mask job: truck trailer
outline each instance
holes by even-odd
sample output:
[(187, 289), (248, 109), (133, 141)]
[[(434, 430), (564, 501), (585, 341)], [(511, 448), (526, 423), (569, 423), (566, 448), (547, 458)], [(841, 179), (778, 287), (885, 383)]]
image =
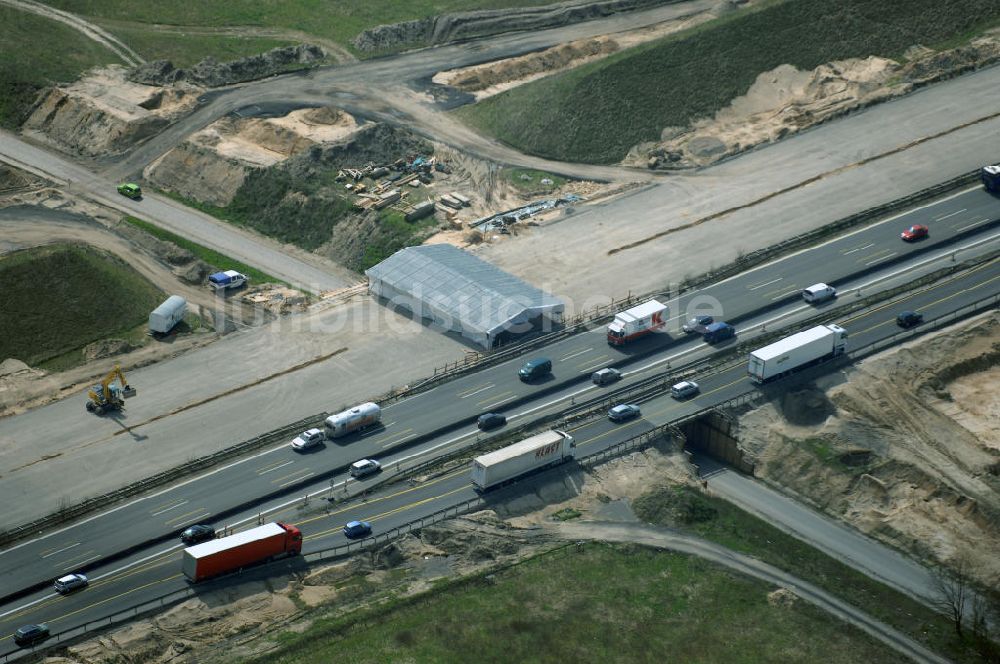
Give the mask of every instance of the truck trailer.
[(336, 438), (377, 425), (380, 421), (381, 415), (380, 407), (376, 403), (366, 402), (342, 412), (329, 416), (325, 421), (327, 436), (331, 438)]
[(261, 562), (285, 556), (292, 556), (301, 553), (302, 543), (302, 533), (296, 526), (275, 522), (225, 537), (208, 541), (185, 549), (183, 553), (182, 570), (189, 581), (197, 582)]
[(990, 192), (1000, 192), (1000, 164), (995, 164), (982, 167), (981, 172), (981, 179), (986, 190)]
[(149, 314), (148, 322), (149, 328), (152, 333), (161, 335), (169, 333), (172, 328), (182, 320), (186, 312), (186, 299), (178, 295), (172, 295)]
[(612, 345), (623, 345), (633, 340), (662, 328), (666, 322), (668, 306), (654, 299), (637, 306), (616, 314), (614, 321), (607, 327), (607, 342)]
[(749, 354), (748, 374), (754, 382), (761, 384), (772, 379), (789, 373), (806, 365), (822, 361), (844, 353), (846, 347), (848, 335), (845, 329), (834, 324), (822, 325), (797, 333), (754, 351)]
[(475, 458), (472, 465), (471, 479), (475, 489), (483, 491), (534, 471), (568, 461), (575, 458), (576, 450), (574, 439), (564, 431), (551, 430), (533, 436), (504, 448)]

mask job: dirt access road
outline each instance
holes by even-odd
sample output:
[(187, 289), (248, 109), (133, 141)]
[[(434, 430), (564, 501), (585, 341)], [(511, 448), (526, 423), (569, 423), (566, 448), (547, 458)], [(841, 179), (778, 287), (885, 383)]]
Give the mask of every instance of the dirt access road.
[[(707, 11), (718, 4), (716, 0), (692, 0), (643, 11), (618, 14), (605, 18), (548, 30), (500, 35), (489, 39), (415, 51), (395, 56), (336, 66), (318, 68), (304, 73), (283, 76), (207, 93), (204, 106), (137, 148), (124, 161), (107, 165), (106, 174), (118, 178), (141, 172), (144, 167), (220, 117), (244, 107), (273, 104), (290, 110), (296, 107), (333, 104), (351, 113), (400, 125), (460, 150), (491, 161), (541, 169), (590, 180), (632, 180), (649, 178), (648, 174), (615, 167), (566, 164), (530, 157), (469, 132), (439, 113), (427, 114), (426, 110), (437, 108), (425, 96), (415, 94), (439, 71), (501, 59), (584, 38), (639, 28)], [(426, 109), (416, 110), (413, 103), (419, 98)]]
[(300, 289), (315, 293), (342, 288), (357, 283), (357, 277), (342, 267), (313, 254), (224, 222), (162, 196), (146, 193), (138, 202), (116, 194), (115, 181), (102, 177), (52, 151), (32, 145), (11, 133), (0, 130), (0, 160), (61, 184), (66, 188), (68, 195), (82, 196), (108, 208), (149, 221), (176, 234), (216, 250), (234, 259), (256, 267)]

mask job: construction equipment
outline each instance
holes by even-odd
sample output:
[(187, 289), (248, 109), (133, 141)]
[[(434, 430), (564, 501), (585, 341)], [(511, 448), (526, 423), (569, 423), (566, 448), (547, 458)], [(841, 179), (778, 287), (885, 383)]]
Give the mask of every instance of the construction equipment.
[(100, 415), (112, 410), (124, 410), (124, 400), (136, 394), (136, 389), (129, 386), (119, 365), (115, 365), (114, 369), (108, 373), (100, 383), (93, 386), (88, 392), (89, 401), (85, 404), (87, 411)]

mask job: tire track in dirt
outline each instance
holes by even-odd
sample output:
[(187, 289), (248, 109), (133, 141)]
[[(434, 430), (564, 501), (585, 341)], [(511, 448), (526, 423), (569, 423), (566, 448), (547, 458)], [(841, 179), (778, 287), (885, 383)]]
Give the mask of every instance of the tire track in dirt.
[(805, 601), (868, 634), (894, 650), (916, 662), (945, 664), (948, 660), (929, 650), (909, 636), (878, 620), (861, 610), (816, 586), (764, 562), (708, 541), (662, 528), (633, 523), (598, 522), (545, 524), (547, 529), (567, 539), (629, 542), (678, 552), (699, 557), (734, 571), (789, 590)]

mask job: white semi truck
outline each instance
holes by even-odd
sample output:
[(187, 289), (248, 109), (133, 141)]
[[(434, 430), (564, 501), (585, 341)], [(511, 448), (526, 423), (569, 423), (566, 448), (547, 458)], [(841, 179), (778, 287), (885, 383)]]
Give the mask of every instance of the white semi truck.
[(328, 438), (336, 438), (377, 425), (380, 421), (381, 415), (380, 407), (376, 403), (366, 402), (342, 412), (329, 416), (325, 421), (326, 430)]
[(612, 345), (622, 345), (662, 328), (666, 323), (668, 307), (654, 299), (617, 314), (614, 320), (607, 328), (607, 342)]
[(761, 384), (772, 379), (789, 373), (806, 365), (836, 356), (845, 352), (848, 335), (847, 330), (837, 325), (832, 324), (818, 326), (789, 336), (762, 348), (752, 351), (749, 355), (748, 374), (755, 383)]
[(551, 430), (533, 436), (504, 448), (475, 458), (472, 465), (471, 481), (477, 490), (484, 491), (541, 468), (556, 465), (575, 458), (576, 448), (573, 438), (565, 432), (557, 430)]

